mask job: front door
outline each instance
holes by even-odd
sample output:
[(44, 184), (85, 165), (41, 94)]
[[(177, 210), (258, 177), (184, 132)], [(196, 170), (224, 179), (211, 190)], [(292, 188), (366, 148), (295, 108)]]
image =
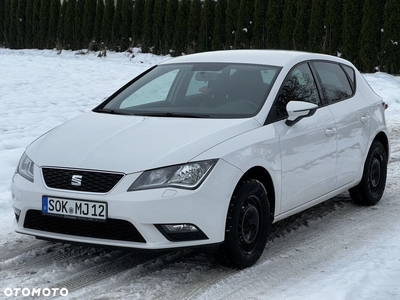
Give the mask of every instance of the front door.
[[(333, 190), (336, 184), (335, 175), (337, 148), (337, 141), (335, 123), (332, 113), (328, 107), (321, 107), (320, 96), (316, 87), (315, 81), (308, 64), (304, 63), (294, 68), (286, 79), (274, 105), (278, 118), (282, 119), (274, 123), (275, 128), (280, 137), (280, 143), (282, 159), (282, 194), (280, 213), (285, 213)], [(286, 125), (284, 117), (287, 116), (286, 105), (290, 101), (305, 101), (313, 103), (319, 106), (314, 115), (304, 118), (292, 126)]]

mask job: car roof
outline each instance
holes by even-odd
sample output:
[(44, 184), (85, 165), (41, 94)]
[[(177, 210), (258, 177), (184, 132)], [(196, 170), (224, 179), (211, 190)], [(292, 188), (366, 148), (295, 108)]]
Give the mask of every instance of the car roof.
[(278, 66), (282, 67), (290, 63), (291, 64), (307, 60), (327, 60), (345, 63), (351, 65), (348, 61), (329, 55), (305, 52), (284, 50), (256, 50), (226, 50), (205, 52), (181, 56), (165, 61), (160, 64), (190, 63), (198, 62), (209, 63), (239, 63), (258, 64)]

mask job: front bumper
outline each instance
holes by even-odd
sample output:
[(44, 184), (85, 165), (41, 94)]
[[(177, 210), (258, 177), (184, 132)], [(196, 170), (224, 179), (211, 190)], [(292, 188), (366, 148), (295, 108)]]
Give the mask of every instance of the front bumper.
[[(219, 243), (224, 240), (224, 234), (227, 210), (235, 185), (242, 174), (240, 170), (220, 159), (203, 184), (195, 190), (189, 190), (173, 188), (165, 188), (126, 192), (130, 186), (141, 173), (126, 175), (108, 194), (100, 194), (50, 189), (45, 186), (40, 167), (35, 166), (35, 176), (34, 183), (29, 182), (18, 174), (14, 175), (12, 183), (12, 205), (17, 213), (14, 222), (14, 227), (16, 232), (35, 236), (41, 238), (59, 240), (70, 242), (142, 249), (165, 249), (181, 247), (191, 247)], [(45, 216), (41, 214), (42, 195), (70, 199), (107, 202), (108, 208), (108, 218), (105, 223), (89, 221), (79, 221), (56, 217)], [(166, 224), (193, 224), (206, 236), (200, 239), (196, 238), (189, 240), (175, 240), (168, 237), (159, 226)], [(134, 238), (129, 238), (132, 233), (123, 226), (113, 226), (109, 225), (116, 220), (132, 225), (145, 241), (138, 241)], [(40, 227), (28, 225), (27, 211), (35, 216), (41, 223)], [(63, 222), (62, 226), (65, 230), (55, 230), (57, 221)], [(120, 235), (128, 236), (129, 239), (119, 239)], [(95, 233), (87, 234), (85, 230)]]

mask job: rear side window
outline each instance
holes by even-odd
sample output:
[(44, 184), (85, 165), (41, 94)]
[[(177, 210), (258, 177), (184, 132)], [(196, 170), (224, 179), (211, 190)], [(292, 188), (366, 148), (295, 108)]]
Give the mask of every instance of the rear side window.
[(345, 65), (341, 65), (343, 69), (344, 69), (348, 76), (350, 80), (350, 81), (353, 91), (355, 90), (355, 73), (354, 69), (350, 67)]
[(336, 102), (351, 97), (353, 94), (353, 90), (351, 85), (343, 69), (339, 65), (334, 63), (320, 62), (314, 62), (313, 64), (317, 72), (322, 83), (322, 87), (325, 99), (330, 103)]

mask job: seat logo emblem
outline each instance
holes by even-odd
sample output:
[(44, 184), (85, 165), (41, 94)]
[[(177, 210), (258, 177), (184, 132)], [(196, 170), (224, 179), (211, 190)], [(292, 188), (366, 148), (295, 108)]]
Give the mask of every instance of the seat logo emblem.
[(71, 184), (73, 186), (81, 186), (82, 182), (82, 177), (84, 176), (80, 175), (72, 175)]

